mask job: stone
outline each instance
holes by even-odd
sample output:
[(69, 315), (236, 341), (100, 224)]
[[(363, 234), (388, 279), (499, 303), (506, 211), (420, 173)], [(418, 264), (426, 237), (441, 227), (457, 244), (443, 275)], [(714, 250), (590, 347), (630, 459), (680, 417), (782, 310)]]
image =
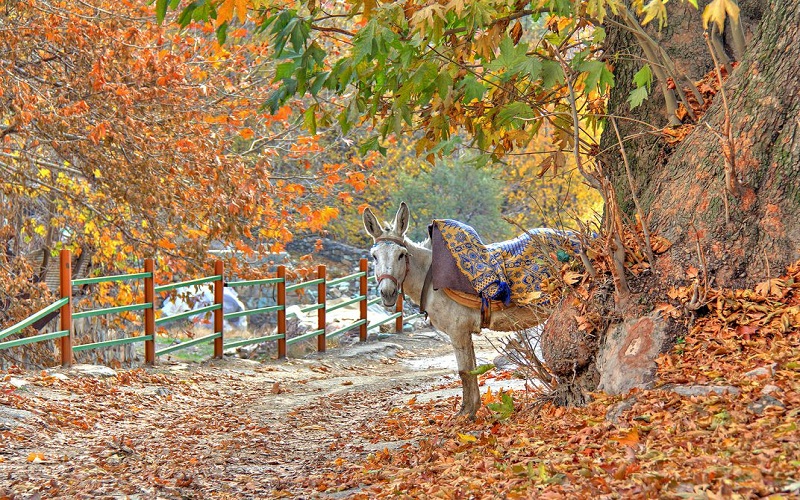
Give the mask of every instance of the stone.
[(492, 364), (498, 369), (502, 370), (509, 369), (514, 369), (518, 367), (508, 356), (504, 355), (499, 355), (492, 360)]
[(783, 392), (778, 386), (769, 384), (763, 387), (761, 391), (761, 394), (768, 394), (777, 393), (779, 394)]
[(768, 394), (764, 394), (758, 399), (747, 405), (747, 410), (756, 415), (762, 415), (767, 408), (771, 407), (778, 408), (782, 410), (785, 409), (785, 405), (778, 399)]
[(348, 348), (340, 353), (340, 358), (382, 357), (394, 357), (398, 351), (402, 350), (402, 346), (398, 344), (384, 341), (375, 341), (373, 342), (359, 343)]
[(18, 389), (22, 387), (26, 386), (30, 384), (30, 382), (24, 379), (17, 378), (11, 377), (8, 381), (9, 384)]
[(0, 405), (0, 430), (9, 429), (23, 424), (19, 421), (29, 419), (35, 415), (31, 412), (26, 410), (18, 409), (2, 405)]
[(722, 395), (728, 393), (735, 396), (740, 394), (740, 390), (736, 387), (725, 385), (710, 386), (700, 385), (670, 385), (668, 386), (664, 386), (663, 389), (673, 392), (682, 396), (690, 397), (705, 396), (712, 394)]
[(777, 363), (772, 363), (772, 364), (754, 369), (749, 371), (744, 374), (746, 377), (755, 378), (770, 377), (772, 376), (777, 365)]
[(638, 396), (633, 396), (611, 406), (607, 411), (605, 418), (609, 421), (616, 425), (620, 423), (620, 419), (621, 415), (632, 408), (638, 400)]
[(117, 375), (116, 371), (109, 367), (101, 365), (78, 364), (73, 366), (70, 371), (77, 372), (81, 375), (96, 378), (103, 378), (114, 377)]
[(655, 361), (658, 355), (666, 350), (671, 340), (667, 330), (667, 323), (658, 312), (650, 315), (628, 321), (610, 330), (607, 334), (598, 356), (598, 370), (600, 374), (598, 389), (612, 395), (625, 393), (634, 388), (650, 388), (655, 378), (657, 366)]

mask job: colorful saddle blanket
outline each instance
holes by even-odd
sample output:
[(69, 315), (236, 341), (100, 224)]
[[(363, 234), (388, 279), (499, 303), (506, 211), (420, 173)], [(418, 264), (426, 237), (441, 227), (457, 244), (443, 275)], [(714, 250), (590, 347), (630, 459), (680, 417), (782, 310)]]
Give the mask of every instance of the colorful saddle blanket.
[(543, 228), (533, 229), (514, 239), (489, 245), (485, 245), (475, 230), (470, 226), (454, 220), (436, 219), (429, 227), (433, 253), (432, 272), (433, 289), (448, 288), (479, 295), (485, 303), (491, 300), (500, 300), (507, 306), (512, 302), (518, 305), (527, 305), (538, 301), (541, 296), (540, 290), (542, 279), (549, 275), (547, 263), (551, 259), (542, 253), (546, 251), (557, 253), (559, 259), (580, 252), (580, 243), (575, 232)]

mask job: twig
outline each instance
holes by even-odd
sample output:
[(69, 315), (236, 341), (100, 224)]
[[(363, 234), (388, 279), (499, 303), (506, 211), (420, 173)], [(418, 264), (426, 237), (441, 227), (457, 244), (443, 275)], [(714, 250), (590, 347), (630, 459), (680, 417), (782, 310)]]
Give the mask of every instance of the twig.
[(710, 42), (707, 32), (704, 36), (713, 61), (718, 81), (723, 102), (724, 114), (725, 118), (723, 126), (723, 134), (725, 138), (722, 145), (724, 162), (725, 182), (727, 190), (734, 196), (739, 197), (741, 186), (736, 175), (736, 166), (735, 161), (736, 153), (735, 142), (733, 138), (730, 111), (719, 65), (715, 52)]
[(654, 264), (655, 258), (652, 250), (651, 241), (646, 219), (638, 198), (636, 192), (631, 171), (621, 136), (615, 120), (612, 116), (611, 121), (619, 142), (620, 152), (622, 156), (633, 201), (641, 222), (645, 243), (645, 252), (651, 268)]
[(701, 246), (698, 231), (693, 221), (689, 224), (694, 233), (695, 237), (696, 249), (703, 273), (703, 286), (702, 297), (699, 293), (699, 283), (695, 280), (692, 297), (686, 307), (692, 311), (696, 311), (707, 304), (707, 296), (709, 288), (708, 281), (708, 273), (706, 261)]
[(565, 75), (565, 80), (567, 84), (569, 92), (569, 100), (572, 113), (574, 142), (573, 147), (573, 152), (578, 170), (589, 183), (599, 191), (603, 190), (599, 180), (588, 173), (583, 166), (580, 154), (580, 122), (578, 116), (574, 87), (571, 80), (571, 72), (566, 62), (560, 52), (556, 49), (554, 53), (561, 65)]

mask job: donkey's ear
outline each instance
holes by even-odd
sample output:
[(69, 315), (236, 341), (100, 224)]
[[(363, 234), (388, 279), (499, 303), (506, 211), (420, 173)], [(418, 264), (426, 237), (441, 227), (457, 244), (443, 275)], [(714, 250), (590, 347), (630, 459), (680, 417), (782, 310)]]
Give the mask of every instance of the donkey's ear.
[(404, 236), (408, 228), (409, 224), (410, 215), (409, 214), (409, 209), (406, 203), (402, 202), (395, 217), (393, 227), (395, 232), (401, 236)]
[(368, 234), (377, 239), (383, 234), (383, 230), (380, 224), (375, 216), (369, 207), (366, 207), (363, 213), (363, 220), (364, 226)]

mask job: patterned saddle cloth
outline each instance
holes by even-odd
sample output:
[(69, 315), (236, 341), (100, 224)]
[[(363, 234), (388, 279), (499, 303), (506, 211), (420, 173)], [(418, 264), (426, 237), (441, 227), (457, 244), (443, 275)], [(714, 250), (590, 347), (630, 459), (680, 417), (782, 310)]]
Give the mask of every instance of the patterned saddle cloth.
[(501, 301), (505, 304), (527, 305), (540, 301), (542, 279), (549, 275), (547, 262), (551, 260), (549, 256), (543, 255), (543, 251), (555, 252), (560, 260), (580, 252), (580, 242), (574, 232), (543, 228), (534, 229), (512, 240), (486, 245), (472, 227), (458, 221), (446, 219), (437, 219), (428, 227), (432, 243), (432, 282), (434, 289), (449, 288), (480, 296), (484, 305), (493, 300)]

